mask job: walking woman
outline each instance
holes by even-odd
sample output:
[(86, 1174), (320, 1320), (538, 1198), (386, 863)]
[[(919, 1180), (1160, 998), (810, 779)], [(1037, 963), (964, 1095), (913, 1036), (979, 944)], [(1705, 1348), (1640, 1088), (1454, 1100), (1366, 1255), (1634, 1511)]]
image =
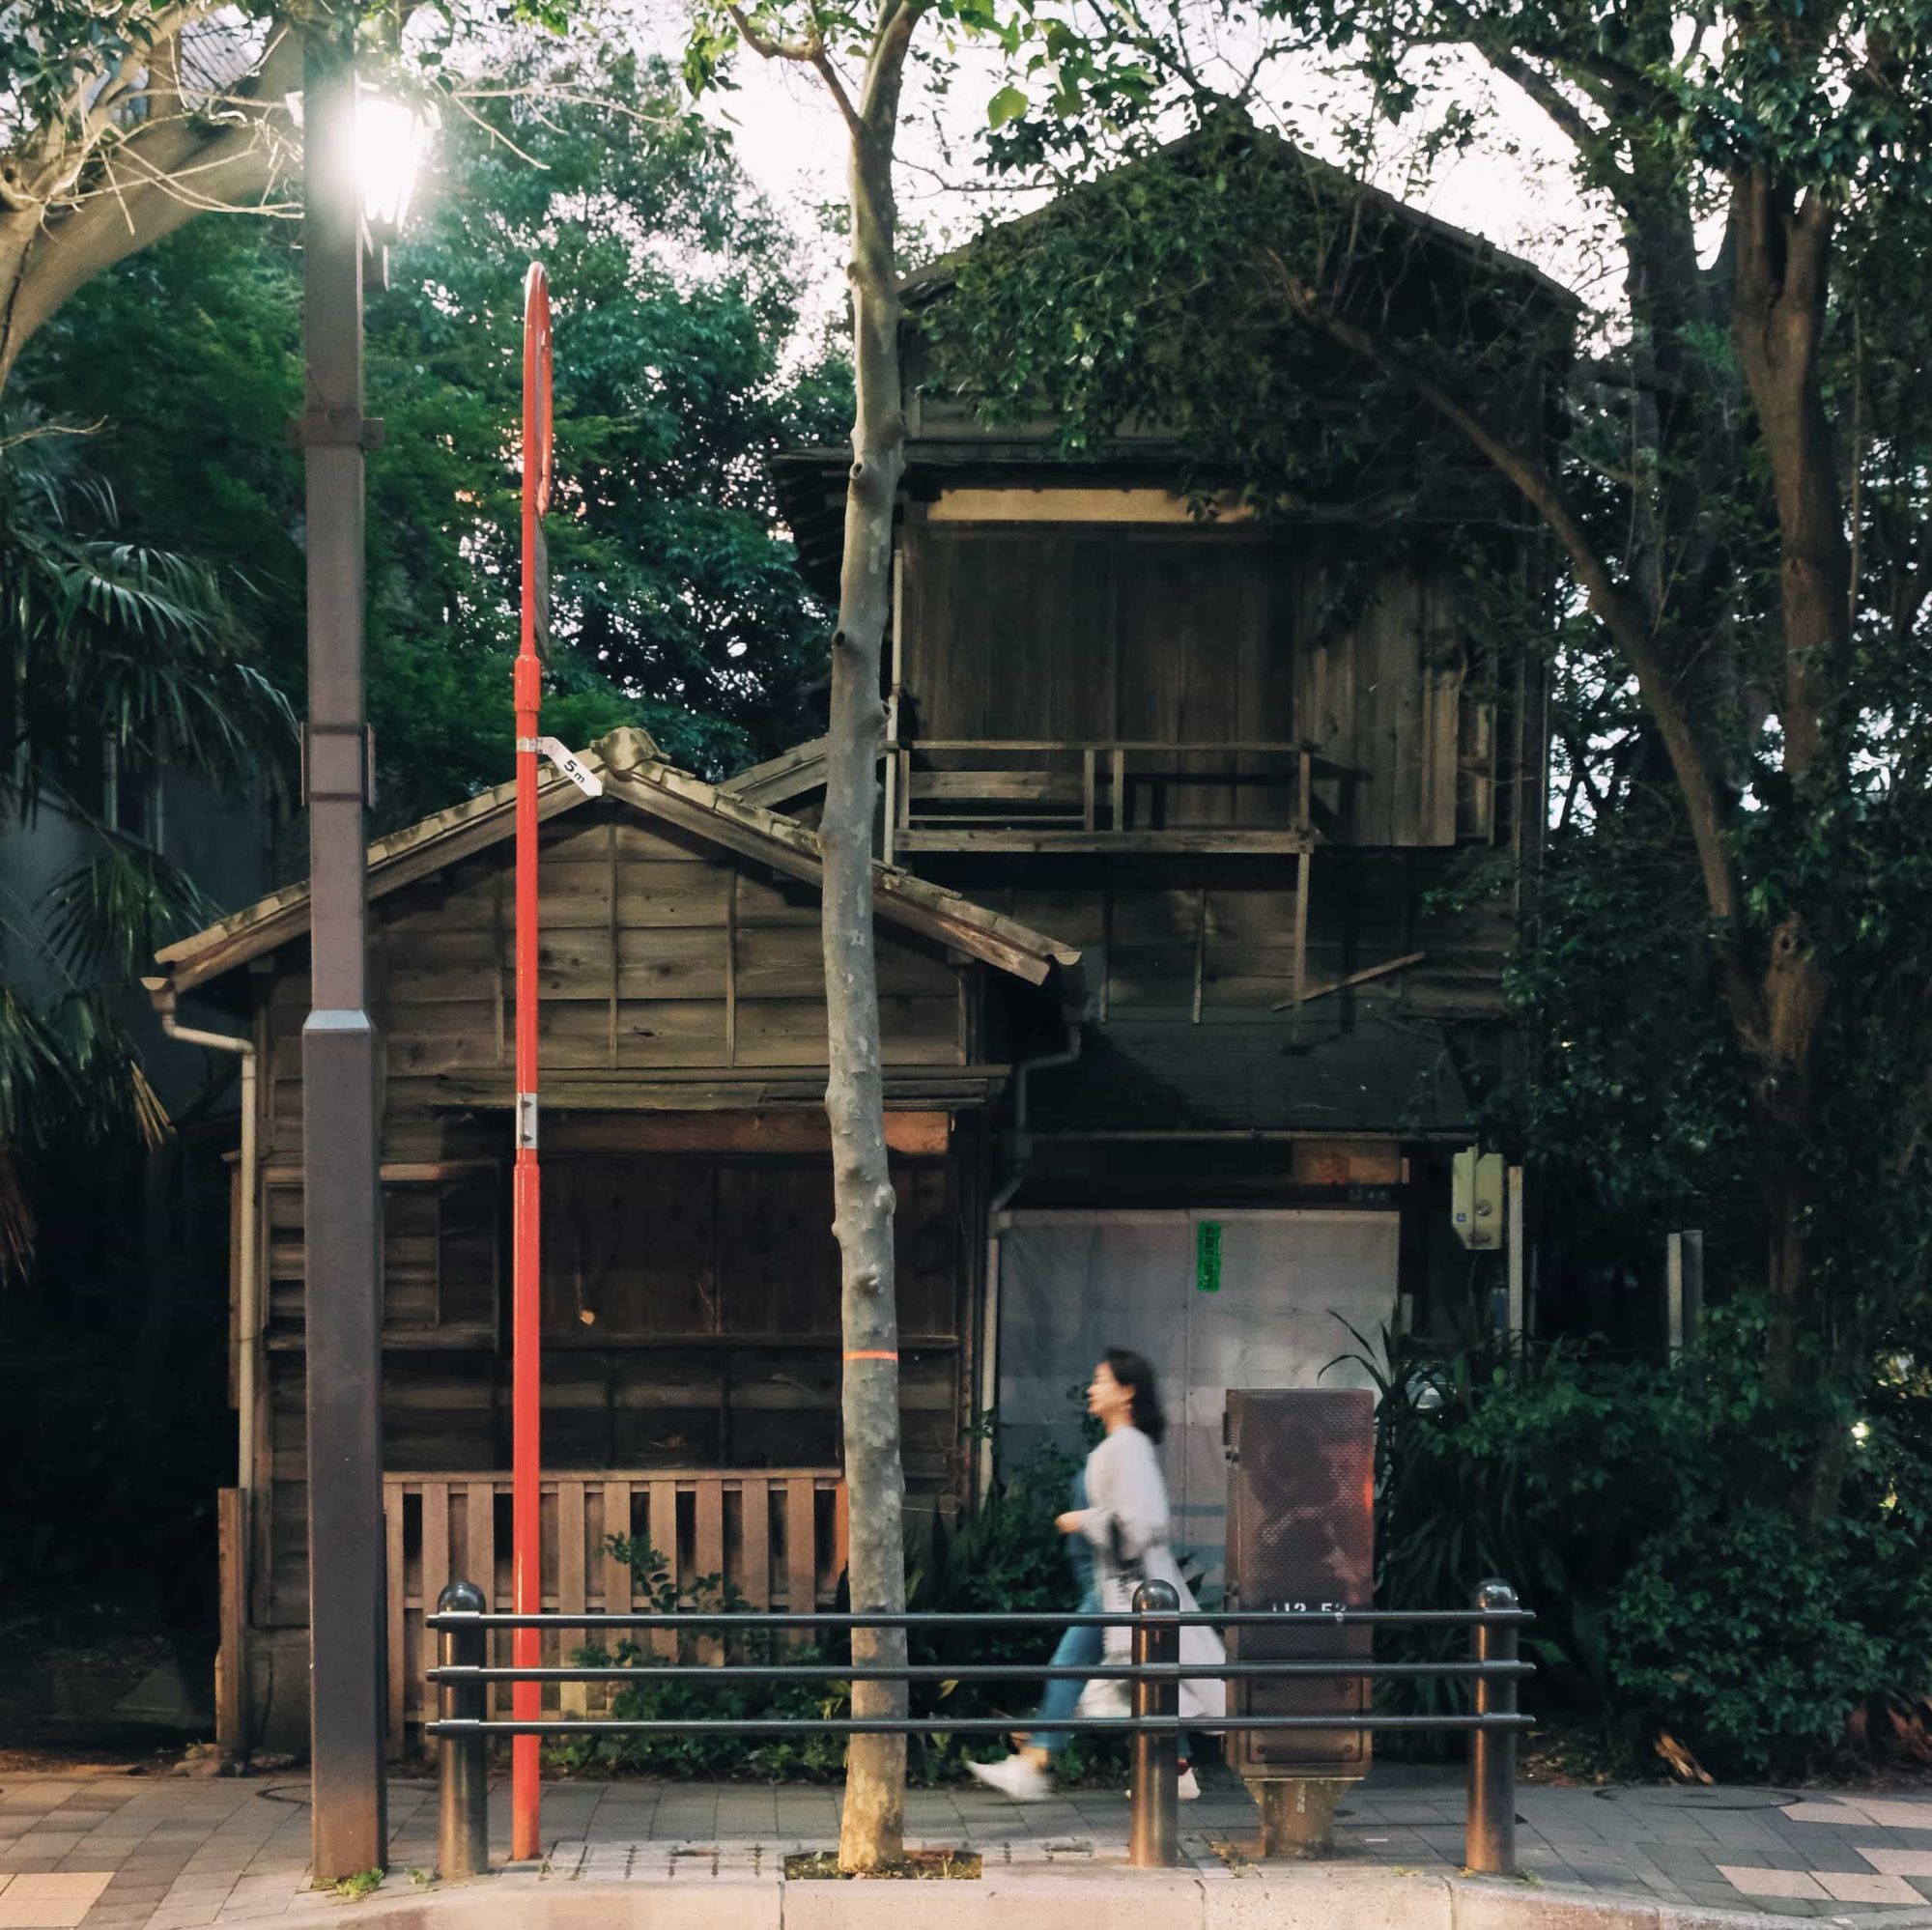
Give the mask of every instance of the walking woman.
[[(1144, 1356), (1128, 1348), (1109, 1348), (1096, 1368), (1088, 1391), (1088, 1407), (1106, 1431), (1085, 1467), (1086, 1503), (1057, 1518), (1060, 1532), (1079, 1539), (1091, 1553), (1094, 1583), (1080, 1607), (1131, 1608), (1133, 1592), (1142, 1580), (1160, 1579), (1175, 1587), (1183, 1613), (1197, 1609), (1170, 1547), (1171, 1512), (1155, 1448), (1166, 1432), (1153, 1371)], [(1002, 1763), (967, 1765), (977, 1777), (1017, 1801), (1039, 1801), (1050, 1793), (1049, 1763), (1068, 1740), (1064, 1733), (1041, 1731)], [(1129, 1660), (1130, 1632), (1126, 1627), (1067, 1630), (1054, 1662), (1083, 1666), (1102, 1652), (1109, 1665)], [(1182, 1680), (1179, 1709), (1183, 1721), (1225, 1714), (1225, 1684), (1216, 1676)], [(1226, 1660), (1223, 1646), (1212, 1629), (1187, 1626), (1180, 1631), (1180, 1661), (1211, 1668)], [(1040, 1717), (1065, 1718), (1064, 1685), (1050, 1682)], [(1198, 1779), (1183, 1756), (1179, 1788), (1182, 1801), (1199, 1797)], [(1086, 1710), (1103, 1699), (1093, 1691), (1124, 1689), (1123, 1682), (1094, 1682), (1079, 1706)], [(1123, 1694), (1106, 1696), (1107, 1713), (1127, 1714)]]

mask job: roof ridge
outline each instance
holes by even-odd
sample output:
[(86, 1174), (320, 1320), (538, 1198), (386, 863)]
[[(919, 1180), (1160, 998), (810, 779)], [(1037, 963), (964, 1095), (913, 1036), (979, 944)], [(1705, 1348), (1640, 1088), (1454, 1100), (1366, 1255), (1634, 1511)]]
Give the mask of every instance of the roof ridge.
[[(622, 725), (592, 744), (582, 760), (605, 780), (606, 794), (642, 809), (639, 794), (655, 792), (772, 846), (771, 859), (789, 858), (794, 873), (823, 866), (818, 835), (794, 818), (739, 797), (668, 762), (645, 732)], [(948, 927), (960, 926), (960, 948), (971, 951), (977, 934), (988, 961), (1031, 978), (1011, 954), (1037, 961), (1037, 981), (1055, 967), (1073, 974), (1081, 951), (952, 891), (873, 859), (877, 908), (925, 924), (936, 919)], [(293, 883), (156, 951), (156, 962), (169, 968), (187, 966), (191, 982), (217, 976), (305, 929), (310, 882)], [(494, 816), (512, 819), (517, 787), (512, 779), (371, 842), (366, 851), (372, 897), (384, 889), (375, 874)], [(550, 803), (546, 817), (559, 815), (589, 801), (567, 778), (554, 773), (539, 784), (539, 804)], [(253, 950), (239, 949), (224, 963), (194, 972), (195, 962), (278, 922), (291, 927), (266, 936)], [(451, 855), (451, 863), (512, 834), (508, 821), (499, 834)], [(704, 828), (686, 824), (701, 837)]]

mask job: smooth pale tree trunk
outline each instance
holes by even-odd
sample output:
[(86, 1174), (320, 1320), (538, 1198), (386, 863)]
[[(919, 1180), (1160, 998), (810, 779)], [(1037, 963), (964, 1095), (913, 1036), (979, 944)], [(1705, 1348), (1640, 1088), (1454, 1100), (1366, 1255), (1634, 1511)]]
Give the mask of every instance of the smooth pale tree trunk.
[[(121, 74), (68, 125), (61, 138), (44, 128), (38, 138), (21, 137), (5, 159), (13, 176), (0, 199), (0, 393), (28, 342), (80, 288), (116, 264), (171, 234), (202, 212), (244, 213), (264, 207), (274, 184), (295, 164), (285, 98), (301, 84), (300, 36), (279, 17), (270, 23), (265, 51), (257, 71), (234, 84), (218, 120), (185, 112), (175, 85), (182, 35), (218, 13), (212, 3), (156, 10), (156, 37), (143, 80)], [(115, 116), (139, 101), (146, 111), (129, 125)]]
[[(850, 1519), (849, 1584), (853, 1611), (897, 1612), (904, 1608), (903, 1497), (894, 1264), (894, 1198), (885, 1138), (871, 873), (877, 764), (884, 736), (880, 657), (889, 611), (894, 505), (903, 463), (892, 161), (898, 72), (895, 66), (883, 96), (871, 85), (853, 135), (848, 172), (856, 400), (838, 630), (833, 645), (827, 791), (820, 832), (824, 869), (823, 943), (829, 1028), (827, 1108), (834, 1158), (835, 1226), (842, 1263), (842, 1422)], [(839, 1847), (842, 1869), (889, 1868), (902, 1859), (906, 1749), (903, 1736), (860, 1736), (850, 1742)], [(852, 1661), (904, 1664), (903, 1630), (854, 1632)], [(854, 1683), (854, 1716), (904, 1715), (904, 1684)]]

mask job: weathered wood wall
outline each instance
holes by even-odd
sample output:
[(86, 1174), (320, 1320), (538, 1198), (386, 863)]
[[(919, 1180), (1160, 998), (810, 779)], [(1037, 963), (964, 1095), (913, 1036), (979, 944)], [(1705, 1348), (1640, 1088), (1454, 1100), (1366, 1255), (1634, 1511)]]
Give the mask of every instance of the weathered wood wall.
[[(761, 1111), (764, 1074), (811, 1077), (825, 1059), (817, 895), (676, 832), (649, 830), (614, 808), (587, 807), (545, 827), (541, 1032), (548, 1099), (544, 1119), (544, 1459), (547, 1469), (829, 1466), (838, 1462), (838, 1294), (828, 1141), (816, 1110)], [(372, 993), (383, 1044), (384, 1457), (387, 1469), (489, 1473), (508, 1466), (507, 1291), (510, 1054), (514, 1001), (506, 842), (372, 907)], [(263, 1056), (261, 1222), (268, 1320), (258, 1439), (273, 1490), (255, 1521), (250, 1616), (259, 1627), (301, 1627), (307, 1620), (299, 1032), (310, 1001), (305, 951), (293, 946), (257, 976), (256, 1039)], [(957, 1134), (944, 1113), (895, 1112), (893, 1128), (908, 1479), (927, 1496), (957, 1490), (963, 1479), (984, 1193), (977, 1134)], [(980, 1034), (980, 969), (885, 926), (878, 941), (887, 1068), (962, 1067)], [(571, 1075), (597, 1074), (597, 1113), (568, 1110)], [(701, 1110), (664, 1112), (668, 1091)]]
[[(1499, 745), (1495, 703), (1451, 572), (1374, 569), (1341, 600), (1342, 540), (1330, 531), (1049, 523), (1056, 492), (1041, 490), (1035, 523), (999, 525), (910, 520), (900, 539), (904, 584), (899, 680), (901, 738), (1120, 740), (1194, 744), (1301, 741), (1317, 746), (1316, 822), (1330, 844), (1440, 848), (1494, 836)], [(1169, 825), (1286, 825), (1294, 821), (1293, 770), (1278, 754), (1252, 752), (1190, 755), (1165, 808)]]
[[(1012, 882), (1013, 864), (968, 858), (922, 861), (926, 868), (981, 901), (1058, 932), (1082, 948), (1095, 1018), (1275, 1008), (1289, 1000), (1293, 980), (1294, 861), (1253, 857), (1176, 860), (1136, 859), (1036, 862), (1021, 882)], [(1462, 908), (1439, 896), (1457, 876), (1457, 851), (1367, 851), (1319, 850), (1313, 865), (1306, 984), (1315, 993), (1367, 968), (1412, 961), (1350, 987), (1353, 998), (1399, 999), (1417, 1016), (1447, 1019), (1494, 1009), (1514, 926), (1506, 894)], [(1329, 996), (1306, 1008), (1312, 1037), (1335, 1020), (1340, 1006)]]

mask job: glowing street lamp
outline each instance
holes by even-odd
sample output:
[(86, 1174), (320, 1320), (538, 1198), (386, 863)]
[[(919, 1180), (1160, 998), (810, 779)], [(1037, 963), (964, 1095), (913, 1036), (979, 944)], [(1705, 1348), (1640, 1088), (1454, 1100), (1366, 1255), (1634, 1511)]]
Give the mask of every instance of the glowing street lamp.
[(437, 125), (434, 110), (385, 95), (366, 85), (358, 89), (355, 128), (355, 168), (361, 193), (363, 213), (373, 240), (381, 243), (394, 239), (406, 218), (418, 174)]

